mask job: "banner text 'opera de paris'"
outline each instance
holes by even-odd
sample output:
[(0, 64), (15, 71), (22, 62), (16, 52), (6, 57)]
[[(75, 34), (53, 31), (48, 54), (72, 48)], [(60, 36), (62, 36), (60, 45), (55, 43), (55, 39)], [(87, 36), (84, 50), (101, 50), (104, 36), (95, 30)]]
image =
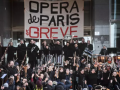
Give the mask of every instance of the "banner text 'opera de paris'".
[(82, 0), (73, 0), (55, 1), (51, 1), (29, 0), (24, 0), (25, 12), (25, 19), (24, 36), (25, 38), (42, 39), (51, 39), (49, 38), (53, 37), (53, 39), (61, 39), (66, 35), (74, 35), (74, 37), (82, 37), (83, 35), (83, 30), (84, 24), (83, 26), (84, 13), (83, 9), (84, 5), (84, 1)]

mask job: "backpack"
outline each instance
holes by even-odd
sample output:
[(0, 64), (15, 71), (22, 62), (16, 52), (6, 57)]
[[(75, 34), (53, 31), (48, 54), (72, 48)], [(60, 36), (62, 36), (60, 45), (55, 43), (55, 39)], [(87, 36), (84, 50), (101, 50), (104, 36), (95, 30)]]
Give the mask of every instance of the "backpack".
[(55, 90), (64, 90), (64, 86), (60, 84), (58, 84), (55, 88)]
[(42, 82), (43, 81), (39, 80), (36, 82), (37, 88), (42, 88)]

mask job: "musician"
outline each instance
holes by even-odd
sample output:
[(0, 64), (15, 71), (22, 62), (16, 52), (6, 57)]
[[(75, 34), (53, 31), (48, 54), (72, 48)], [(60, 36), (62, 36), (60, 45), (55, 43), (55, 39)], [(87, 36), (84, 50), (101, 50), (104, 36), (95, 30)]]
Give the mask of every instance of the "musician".
[(68, 80), (70, 80), (70, 70), (68, 69), (66, 69), (65, 79)]
[(45, 90), (54, 90), (53, 86), (53, 82), (50, 80), (49, 80)]
[(32, 41), (31, 45), (31, 49), (29, 55), (29, 63), (31, 64), (31, 68), (35, 67), (37, 63), (37, 59), (36, 56), (37, 58), (39, 48), (38, 47), (35, 43), (35, 41)]
[(9, 61), (14, 59), (14, 55), (15, 49), (13, 46), (13, 42), (10, 42), (10, 46), (8, 47), (7, 54), (8, 54), (7, 58), (7, 62), (9, 62)]
[(77, 42), (74, 46), (74, 51), (73, 49), (74, 55), (76, 52), (76, 56), (80, 56), (80, 51), (78, 47), (78, 46)]
[(116, 69), (117, 68), (113, 60), (112, 61), (112, 56), (111, 58), (109, 55), (108, 60), (105, 64), (107, 65), (105, 66), (110, 66), (112, 70), (113, 69)]
[(110, 73), (106, 70), (108, 69), (104, 68), (103, 69), (101, 77), (101, 83), (102, 85), (107, 87), (109, 82), (109, 75)]
[(73, 36), (71, 40), (70, 39), (69, 48), (70, 46), (69, 53), (70, 57), (73, 57), (74, 49), (75, 45), (74, 44)]
[(107, 49), (106, 46), (103, 46), (103, 47), (100, 52), (101, 55), (108, 55)]
[(120, 60), (116, 60), (116, 65), (117, 63), (116, 67), (119, 68), (120, 68)]
[(50, 49), (48, 45), (46, 45), (46, 47), (44, 49), (44, 53), (46, 56), (47, 58), (47, 55), (51, 54), (50, 53)]
[(8, 68), (9, 72), (8, 76), (15, 75), (13, 76), (17, 76), (17, 72), (18, 72), (16, 67), (14, 66), (14, 62), (12, 61), (10, 61), (9, 66)]
[(63, 79), (65, 79), (65, 72), (63, 68), (64, 67), (61, 67), (59, 73), (59, 77), (60, 81)]
[(86, 59), (83, 55), (80, 59), (80, 68), (85, 68), (85, 67), (87, 63), (86, 64)]
[(62, 50), (62, 46), (60, 45), (60, 41), (56, 41), (55, 48), (54, 50)]
[(120, 90), (120, 84), (118, 80), (119, 80), (118, 77), (117, 72), (115, 70), (112, 74), (112, 76), (110, 80), (109, 87), (110, 90)]
[(27, 46), (27, 55), (29, 59), (30, 57), (31, 49), (33, 45), (34, 41), (32, 39), (29, 44)]
[(94, 45), (90, 44), (90, 40), (87, 40), (87, 47), (89, 50), (93, 50), (93, 46)]
[(19, 65), (21, 65), (21, 63), (25, 56), (26, 52), (26, 46), (23, 41), (24, 40), (21, 40), (19, 46), (18, 44), (17, 55)]
[(79, 44), (79, 48), (81, 52), (80, 51), (81, 55), (80, 53), (81, 56), (83, 52), (87, 46), (87, 43), (86, 43), (84, 38), (82, 38), (82, 42)]
[(68, 57), (70, 57), (70, 52), (69, 52), (71, 48), (70, 48), (69, 44), (70, 45), (68, 41), (67, 43), (63, 48), (64, 54), (65, 56), (65, 60), (68, 60)]
[(42, 50), (46, 49), (47, 43), (45, 39), (42, 43), (41, 47), (41, 51)]
[(27, 76), (28, 80), (31, 80), (31, 76), (32, 76), (33, 69), (32, 69), (30, 64), (27, 64)]
[(88, 85), (93, 85), (91, 86), (96, 85), (97, 85), (97, 74), (94, 68), (91, 70), (91, 73), (87, 75), (87, 79)]
[(84, 70), (85, 69), (81, 69), (79, 76), (79, 85), (83, 88), (87, 88), (86, 81), (87, 83), (86, 79), (86, 76)]

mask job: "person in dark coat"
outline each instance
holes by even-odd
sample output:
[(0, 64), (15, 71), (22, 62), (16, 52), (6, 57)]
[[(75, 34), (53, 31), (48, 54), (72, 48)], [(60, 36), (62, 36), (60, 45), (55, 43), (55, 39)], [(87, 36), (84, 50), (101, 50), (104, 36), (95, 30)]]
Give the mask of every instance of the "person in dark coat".
[(47, 45), (47, 42), (45, 40), (42, 42), (41, 49), (41, 50), (45, 50)]
[[(54, 88), (52, 87), (53, 84), (51, 80), (49, 80), (47, 86), (45, 88), (47, 88), (45, 90), (54, 90)], [(43, 90), (44, 90), (44, 89)]]
[(31, 68), (35, 67), (37, 63), (37, 58), (36, 58), (38, 55), (38, 53), (37, 53), (39, 49), (37, 45), (35, 45), (35, 41), (32, 41), (31, 46), (30, 52), (29, 55), (29, 63), (31, 64)]
[(80, 51), (78, 47), (78, 46), (77, 42), (74, 46), (73, 53), (75, 54), (76, 52), (76, 56), (80, 56)]
[(95, 69), (92, 69), (91, 73), (87, 75), (87, 79), (88, 85), (93, 85), (91, 86), (97, 85), (97, 72), (96, 74)]
[(86, 80), (86, 77), (84, 71), (84, 70), (83, 68), (80, 72), (79, 77), (79, 85), (83, 88), (87, 88), (86, 83), (85, 84)]
[[(58, 85), (62, 85), (64, 88), (64, 90), (69, 90), (70, 86), (72, 85), (70, 81), (62, 79), (61, 82), (58, 82)], [(56, 87), (55, 90), (57, 90)]]
[(90, 40), (87, 40), (87, 47), (89, 50), (93, 50), (93, 46), (94, 45), (90, 44)]
[(7, 58), (7, 62), (8, 62), (14, 59), (14, 55), (15, 49), (13, 46), (13, 42), (10, 42), (10, 46), (9, 46), (7, 51), (8, 55)]
[(68, 69), (66, 69), (65, 79), (68, 80), (70, 80), (70, 70)]
[(71, 49), (69, 45), (69, 42), (67, 42), (67, 43), (63, 48), (64, 54), (65, 56), (65, 60), (69, 60), (70, 54), (70, 49)]
[(86, 39), (82, 38), (82, 41), (78, 46), (81, 52), (80, 53), (81, 56), (83, 53), (83, 52), (87, 46), (86, 42), (85, 44), (85, 40)]
[(109, 72), (105, 69), (103, 69), (103, 72), (101, 78), (101, 84), (104, 86), (108, 87), (109, 81)]
[(18, 44), (17, 52), (17, 56), (19, 65), (21, 65), (21, 63), (25, 56), (26, 52), (26, 46), (23, 41), (24, 40), (21, 40), (19, 46)]
[(63, 79), (65, 79), (65, 73), (62, 67), (60, 68), (59, 77), (60, 81)]
[(57, 41), (55, 45), (55, 50), (62, 50), (62, 46), (60, 45), (60, 41)]
[(112, 74), (112, 76), (110, 80), (110, 82), (108, 88), (111, 90), (120, 90), (120, 84), (118, 80), (119, 80), (119, 75), (118, 77), (117, 72), (114, 71)]
[(27, 56), (30, 58), (31, 49), (33, 45), (34, 41), (32, 39), (29, 44), (27, 46)]
[(14, 75), (12, 76), (17, 76), (18, 71), (16, 67), (14, 66), (14, 62), (12, 61), (11, 60), (8, 68), (9, 71), (8, 76)]
[(33, 70), (34, 69), (30, 68), (30, 64), (27, 64), (27, 76), (28, 80), (31, 80), (32, 72), (33, 74)]
[(108, 55), (107, 49), (104, 45), (100, 52), (101, 55)]

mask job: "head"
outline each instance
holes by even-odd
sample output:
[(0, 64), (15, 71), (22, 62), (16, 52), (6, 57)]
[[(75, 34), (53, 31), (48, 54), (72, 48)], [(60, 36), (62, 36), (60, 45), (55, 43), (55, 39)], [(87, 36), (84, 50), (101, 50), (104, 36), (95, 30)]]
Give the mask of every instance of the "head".
[(83, 44), (85, 41), (85, 39), (83, 37), (82, 40)]
[(9, 85), (13, 85), (14, 80), (11, 78), (9, 80)]
[(73, 74), (73, 70), (70, 70), (70, 74)]
[(87, 43), (90, 44), (90, 40), (87, 40)]
[(27, 83), (27, 79), (25, 78), (23, 78), (22, 82), (23, 84)]
[(10, 42), (10, 46), (13, 46), (13, 42)]
[(49, 49), (49, 46), (47, 44), (46, 49)]
[(95, 69), (92, 69), (91, 73), (95, 73)]
[(20, 42), (20, 44), (23, 44), (24, 43), (22, 39)]
[(79, 72), (82, 74), (84, 74), (84, 69), (83, 69)]
[(114, 78), (115, 77), (117, 76), (117, 72), (114, 71), (113, 74)]
[(90, 68), (91, 66), (91, 64), (87, 64), (87, 67)]
[(22, 87), (18, 87), (20, 88), (16, 90), (24, 90), (24, 88)]
[(48, 85), (52, 86), (53, 84), (53, 83), (50, 79), (48, 82)]
[(63, 72), (63, 68), (61, 66), (60, 71), (61, 72)]
[(106, 46), (103, 46), (103, 49), (106, 49)]
[(70, 73), (69, 69), (66, 69), (66, 74), (69, 74)]
[(40, 78), (43, 79), (44, 78), (44, 74), (40, 74)]
[(108, 61), (112, 61), (112, 57), (109, 56), (108, 59)]
[(65, 84), (66, 81), (63, 79), (60, 81)]
[(67, 42), (66, 46), (69, 46), (69, 42)]
[(9, 76), (11, 77), (9, 78), (14, 80), (14, 76)]
[(60, 43), (60, 41), (55, 42), (59, 45)]
[(29, 43), (34, 44), (34, 40), (30, 40), (32, 41)]
[(14, 66), (14, 62), (12, 61), (10, 61), (10, 66), (13, 67)]
[(33, 41), (33, 44), (36, 44), (36, 41)]
[(46, 40), (44, 40), (43, 43), (45, 46), (47, 44)]
[(106, 73), (107, 71), (107, 69), (105, 68), (103, 68), (103, 72)]
[(75, 48), (79, 47), (77, 46), (79, 45), (75, 44)]
[(20, 87), (21, 86), (16, 86), (16, 88), (17, 90), (21, 90)]

